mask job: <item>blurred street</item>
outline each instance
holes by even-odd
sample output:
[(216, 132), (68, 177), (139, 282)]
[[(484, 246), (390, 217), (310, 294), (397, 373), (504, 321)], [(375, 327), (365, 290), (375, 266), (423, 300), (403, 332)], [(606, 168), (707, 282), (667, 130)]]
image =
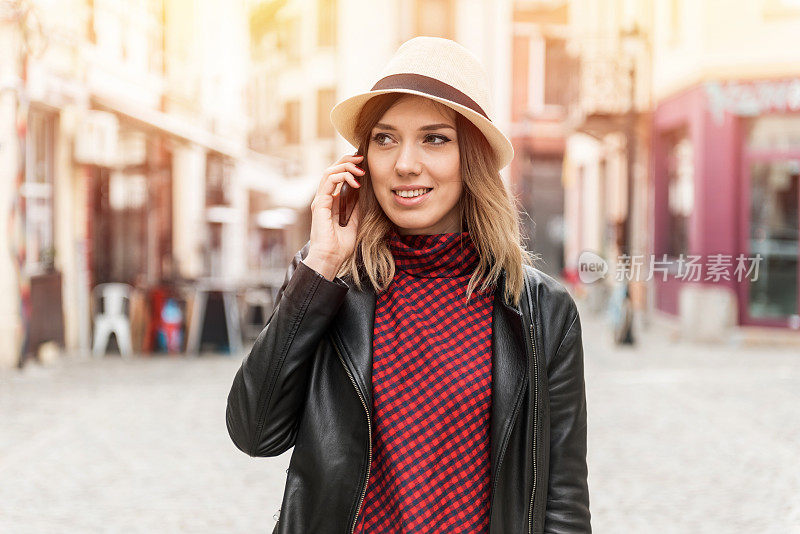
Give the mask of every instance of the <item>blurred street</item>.
[[(198, 359), (157, 357), (123, 360), (111, 355), (102, 360), (64, 359), (54, 367), (29, 366), (22, 372), (0, 372), (0, 481), (0, 531), (18, 533), (65, 532), (269, 532), (281, 500), (290, 451), (279, 458), (251, 459), (236, 449), (228, 437), (224, 421), (226, 395), (240, 359), (208, 355)], [(800, 361), (792, 350), (692, 346), (671, 342), (654, 331), (639, 333), (640, 344), (633, 350), (614, 350), (605, 324), (582, 310), (586, 364), (589, 432), (589, 478), (594, 531), (598, 533), (800, 533), (800, 420), (795, 411), (800, 393)]]
[[(475, 57), (489, 77), (485, 83), (451, 60), (454, 71), (421, 92), (462, 110), (468, 99), (513, 145), (514, 161), (499, 169), (469, 164), (473, 136), (456, 132), (466, 220), (471, 233), (493, 228), (535, 255), (540, 270), (565, 282), (581, 306), (587, 389), (590, 504), (594, 534), (709, 533), (800, 534), (800, 47), (787, 46), (800, 32), (800, 0), (744, 0), (733, 9), (718, 0), (430, 0), (425, 2), (341, 0), (0, 0), (0, 358), (0, 533), (271, 532), (281, 504), (291, 450), (278, 458), (251, 458), (234, 447), (224, 423), (227, 394), (238, 366), (273, 309), (291, 259), (309, 241), (321, 181), (344, 155), (363, 150), (367, 245), (374, 222), (428, 232), (440, 207), (421, 204), (410, 225), (387, 205), (390, 161), (368, 148), (386, 121), (358, 112), (358, 138), (336, 119), (337, 105), (373, 88), (405, 83), (385, 69), (404, 44), (419, 36), (449, 38)], [(431, 133), (401, 151), (418, 170), (421, 184), (443, 183), (441, 154), (428, 149)], [(484, 202), (518, 214), (514, 233), (484, 207)], [(509, 201), (484, 197), (474, 185), (486, 181), (506, 188)], [(442, 54), (419, 54), (420, 66), (432, 68)], [(635, 346), (614, 343), (628, 339), (626, 325), (635, 324)], [(418, 136), (386, 135), (401, 146)], [(393, 157), (396, 176), (407, 158)]]

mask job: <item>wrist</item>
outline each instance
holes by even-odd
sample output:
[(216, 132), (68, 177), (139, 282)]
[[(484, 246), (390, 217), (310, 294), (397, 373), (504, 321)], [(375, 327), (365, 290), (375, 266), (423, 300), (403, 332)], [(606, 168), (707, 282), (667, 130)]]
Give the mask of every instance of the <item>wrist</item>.
[(332, 255), (327, 255), (311, 252), (302, 261), (309, 267), (316, 271), (330, 281), (334, 279), (342, 263)]

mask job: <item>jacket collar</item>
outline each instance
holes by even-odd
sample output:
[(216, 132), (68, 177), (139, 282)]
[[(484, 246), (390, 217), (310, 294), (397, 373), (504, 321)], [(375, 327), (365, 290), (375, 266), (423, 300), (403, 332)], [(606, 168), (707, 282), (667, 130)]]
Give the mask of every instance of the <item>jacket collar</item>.
[[(499, 457), (501, 441), (511, 421), (512, 412), (526, 373), (527, 353), (525, 346), (526, 340), (520, 307), (507, 302), (503, 297), (506, 281), (506, 271), (502, 270), (496, 288), (492, 316), (493, 333), (492, 338), (492, 411), (490, 419), (490, 431), (492, 447), (491, 474), (493, 481)], [(330, 329), (333, 340), (340, 347), (345, 364), (352, 374), (372, 416), (373, 403), (372, 394), (372, 348), (376, 295), (368, 282), (360, 292), (349, 277), (346, 282), (350, 288)]]

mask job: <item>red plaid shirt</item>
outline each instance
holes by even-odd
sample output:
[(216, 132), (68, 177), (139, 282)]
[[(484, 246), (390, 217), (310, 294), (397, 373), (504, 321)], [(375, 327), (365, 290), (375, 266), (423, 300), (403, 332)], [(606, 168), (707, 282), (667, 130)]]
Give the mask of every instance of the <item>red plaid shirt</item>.
[(465, 303), (466, 289), (479, 258), (468, 232), (401, 236), (392, 231), (389, 243), (396, 263), (396, 274), (388, 290), (377, 295), (373, 337), (373, 449), (370, 476), (356, 531), (363, 533), (488, 533), (490, 486), (490, 427), (492, 364), (492, 311), (494, 286), (484, 293), (473, 292), (469, 303)]

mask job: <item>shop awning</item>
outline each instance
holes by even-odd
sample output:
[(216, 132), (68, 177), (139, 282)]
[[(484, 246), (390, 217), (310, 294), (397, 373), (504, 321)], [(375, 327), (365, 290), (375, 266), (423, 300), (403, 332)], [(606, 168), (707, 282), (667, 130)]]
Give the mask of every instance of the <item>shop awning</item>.
[(297, 215), (294, 209), (288, 208), (275, 208), (277, 209), (262, 210), (256, 214), (256, 223), (258, 227), (268, 229), (280, 229), (294, 224), (297, 219)]
[(217, 135), (180, 117), (157, 110), (96, 94), (93, 94), (91, 98), (93, 105), (108, 111), (112, 111), (140, 124), (145, 129), (155, 129), (233, 158), (238, 159), (244, 156), (247, 151), (244, 146)]

